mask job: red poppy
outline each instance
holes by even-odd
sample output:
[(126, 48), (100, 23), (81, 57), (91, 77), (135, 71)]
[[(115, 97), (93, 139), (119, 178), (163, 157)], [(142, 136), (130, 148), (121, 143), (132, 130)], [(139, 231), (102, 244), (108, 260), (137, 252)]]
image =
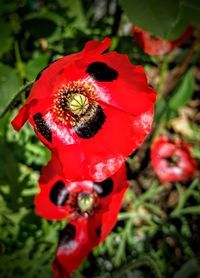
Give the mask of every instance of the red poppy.
[(190, 26), (186, 29), (184, 33), (177, 39), (172, 41), (161, 39), (163, 38), (157, 38), (151, 35), (149, 32), (139, 28), (140, 27), (133, 26), (132, 31), (134, 35), (135, 39), (137, 43), (143, 50), (146, 54), (151, 55), (162, 55), (167, 53), (181, 45), (184, 42), (191, 36), (193, 32), (193, 28)]
[(124, 166), (113, 176), (101, 182), (93, 182), (88, 180), (72, 182), (67, 181), (61, 176), (57, 174), (53, 175), (53, 164), (51, 163), (44, 168), (40, 181), (40, 192), (35, 199), (35, 210), (38, 215), (50, 220), (58, 220), (68, 218), (70, 219), (65, 229), (60, 233), (60, 237), (55, 259), (53, 263), (53, 269), (56, 277), (62, 278), (67, 277), (76, 269), (92, 249), (105, 239), (105, 238), (110, 232), (116, 222), (118, 213), (120, 209), (123, 196), (127, 188), (126, 171)]
[(178, 139), (174, 140), (171, 140), (165, 136), (163, 136), (154, 141), (152, 146), (151, 155), (151, 162), (153, 166), (156, 173), (161, 181), (169, 181), (173, 182), (178, 181), (184, 181), (189, 179), (193, 177), (197, 169), (197, 164), (195, 159), (191, 155), (191, 147), (184, 141)]
[[(102, 180), (111, 175), (119, 169), (126, 157), (142, 144), (143, 140), (150, 131), (153, 117), (153, 108), (156, 96), (155, 92), (148, 86), (145, 74), (141, 66), (133, 66), (126, 55), (121, 55), (115, 52), (103, 53), (111, 44), (111, 40), (107, 37), (103, 42), (89, 41), (81, 52), (67, 56), (55, 62), (42, 72), (39, 78), (32, 87), (30, 95), (18, 114), (12, 122), (15, 129), (19, 130), (28, 119), (32, 124), (39, 139), (49, 148), (53, 151), (53, 159), (58, 159), (61, 163), (63, 170), (67, 177), (77, 179), (85, 179)], [(99, 178), (100, 168), (102, 174)], [(65, 167), (67, 163), (69, 166)]]

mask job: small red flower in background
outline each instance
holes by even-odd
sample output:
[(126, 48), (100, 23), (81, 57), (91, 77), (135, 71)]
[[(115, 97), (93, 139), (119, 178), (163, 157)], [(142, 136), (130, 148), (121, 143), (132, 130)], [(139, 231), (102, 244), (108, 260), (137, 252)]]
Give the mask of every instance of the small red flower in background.
[(19, 130), (27, 120), (32, 124), (38, 137), (48, 148), (52, 150), (52, 160), (59, 160), (63, 169), (63, 175), (70, 179), (89, 179), (100, 181), (113, 174), (121, 167), (125, 158), (142, 144), (143, 140), (150, 131), (153, 117), (153, 109), (156, 96), (152, 88), (148, 86), (145, 74), (141, 66), (133, 66), (126, 55), (121, 55), (115, 52), (103, 53), (111, 44), (111, 40), (107, 38), (103, 42), (89, 41), (81, 52), (67, 56), (55, 62), (42, 72), (38, 79), (33, 86), (30, 94), (25, 104), (12, 122), (15, 129)]
[(193, 177), (197, 169), (197, 163), (195, 159), (191, 155), (191, 147), (184, 141), (178, 139), (174, 140), (171, 140), (164, 135), (153, 142), (151, 153), (151, 162), (154, 169), (156, 173), (161, 181), (171, 181), (171, 182), (188, 180)]
[(66, 227), (60, 234), (58, 247), (56, 253), (56, 257), (53, 263), (53, 268), (56, 278), (62, 278), (67, 277), (76, 269), (91, 250), (106, 238), (106, 237), (111, 231), (116, 222), (118, 213), (120, 209), (123, 196), (127, 188), (126, 171), (124, 166), (113, 176), (101, 182), (83, 181), (70, 182), (65, 180), (58, 174), (53, 172), (53, 166), (50, 162), (43, 170), (40, 180), (40, 192), (35, 198), (35, 210), (38, 215), (50, 220), (57, 220), (69, 218), (69, 221)]
[(132, 31), (134, 35), (135, 39), (137, 43), (143, 50), (146, 54), (151, 55), (163, 55), (171, 51), (179, 46), (184, 42), (191, 36), (193, 32), (193, 28), (190, 26), (186, 29), (184, 33), (177, 39), (172, 41), (165, 40), (161, 38), (156, 38), (152, 36), (149, 32), (139, 28), (140, 27), (133, 26)]

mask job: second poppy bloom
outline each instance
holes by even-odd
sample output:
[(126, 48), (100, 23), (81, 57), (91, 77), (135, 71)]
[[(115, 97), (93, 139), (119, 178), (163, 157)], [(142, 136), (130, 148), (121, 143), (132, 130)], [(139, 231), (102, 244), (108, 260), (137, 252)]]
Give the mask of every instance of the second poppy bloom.
[(42, 72), (33, 86), (30, 94), (26, 102), (12, 123), (15, 129), (19, 130), (28, 119), (32, 125), (38, 137), (48, 148), (52, 150), (52, 159), (59, 160), (65, 176), (70, 179), (90, 179), (98, 181), (103, 180), (117, 171), (121, 166), (125, 158), (141, 145), (144, 139), (151, 129), (153, 114), (154, 104), (156, 96), (152, 88), (148, 86), (145, 74), (141, 66), (133, 66), (126, 55), (121, 55), (115, 52), (103, 53), (111, 45), (111, 40), (107, 38), (103, 42), (89, 41), (81, 52), (64, 57), (55, 62)]
[(53, 172), (53, 166), (50, 162), (43, 170), (40, 180), (40, 193), (36, 196), (35, 201), (36, 213), (41, 216), (49, 220), (58, 220), (68, 218), (69, 220), (65, 229), (61, 231), (58, 246), (56, 253), (56, 257), (53, 263), (53, 269), (56, 277), (61, 278), (68, 277), (80, 264), (87, 256), (90, 251), (101, 242), (102, 242), (111, 231), (117, 220), (117, 216), (121, 206), (123, 196), (127, 188), (126, 171), (124, 166), (114, 175), (101, 182), (95, 182), (87, 180), (71, 182), (67, 181), (60, 175), (56, 172)]
[(186, 29), (184, 33), (177, 39), (172, 41), (168, 40), (166, 40), (152, 36), (149, 32), (142, 29), (136, 26), (133, 26), (132, 31), (134, 35), (135, 39), (137, 43), (143, 50), (146, 54), (151, 55), (163, 55), (171, 51), (175, 48), (176, 48), (184, 42), (191, 36), (193, 32), (193, 28), (190, 26)]
[(156, 173), (161, 181), (167, 181), (171, 182), (188, 180), (193, 177), (197, 169), (197, 164), (196, 159), (192, 158), (191, 151), (191, 147), (184, 141), (178, 139), (174, 140), (170, 140), (167, 136), (163, 136), (154, 141), (152, 146), (151, 153), (151, 162), (154, 169)]

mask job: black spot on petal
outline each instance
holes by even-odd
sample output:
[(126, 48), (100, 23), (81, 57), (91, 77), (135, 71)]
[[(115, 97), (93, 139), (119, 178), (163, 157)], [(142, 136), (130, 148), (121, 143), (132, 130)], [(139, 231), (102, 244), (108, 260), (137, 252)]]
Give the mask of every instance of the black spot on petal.
[(65, 185), (62, 181), (59, 181), (55, 183), (55, 184), (52, 188), (50, 192), (50, 198), (51, 202), (57, 206), (63, 206), (65, 205), (67, 200), (69, 196), (69, 192)]
[(118, 72), (113, 68), (112, 68), (105, 63), (96, 61), (88, 65), (87, 70), (86, 68), (86, 73), (87, 73), (93, 77), (96, 80), (100, 82), (110, 82), (117, 79), (118, 77)]
[(73, 241), (75, 239), (76, 233), (76, 227), (72, 224), (69, 223), (61, 232), (60, 230), (59, 237), (59, 246), (65, 246), (70, 245), (71, 241)]
[(82, 116), (80, 121), (74, 127), (75, 131), (79, 137), (86, 139), (88, 139), (92, 137), (100, 130), (102, 126), (105, 121), (106, 117), (103, 110), (100, 106), (95, 107), (95, 108), (91, 105), (88, 109), (86, 113)]
[(97, 237), (101, 237), (101, 226), (99, 226), (96, 230)]
[(107, 179), (101, 182), (95, 182), (93, 185), (94, 190), (100, 197), (104, 197), (108, 196), (112, 191), (113, 189), (113, 180), (110, 178)]
[(51, 143), (52, 141), (52, 133), (50, 128), (45, 121), (42, 116), (42, 113), (36, 113), (33, 117), (34, 122), (38, 131), (45, 139)]

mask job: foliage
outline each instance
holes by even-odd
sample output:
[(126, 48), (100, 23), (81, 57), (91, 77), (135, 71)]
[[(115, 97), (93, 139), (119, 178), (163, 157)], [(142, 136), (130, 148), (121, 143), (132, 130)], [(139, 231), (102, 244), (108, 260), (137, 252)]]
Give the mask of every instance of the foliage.
[[(81, 50), (86, 41), (93, 39), (101, 40), (107, 36), (113, 39), (111, 49), (128, 55), (132, 62), (144, 66), (151, 85), (157, 89), (158, 93), (155, 115), (155, 121), (151, 136), (145, 141), (142, 147), (127, 159), (129, 186), (116, 226), (105, 242), (95, 249), (73, 277), (114, 277), (120, 268), (127, 265), (120, 277), (153, 277), (153, 273), (147, 264), (132, 270), (130, 263), (147, 255), (155, 261), (166, 277), (200, 277), (199, 251), (200, 239), (199, 234), (200, 224), (200, 188), (199, 173), (190, 181), (182, 183), (161, 183), (156, 176), (150, 163), (150, 145), (159, 134), (172, 135), (186, 140), (193, 148), (193, 154), (199, 162), (200, 158), (199, 97), (200, 88), (199, 47), (199, 1), (192, 0), (169, 1), (153, 0), (149, 1), (121, 0), (118, 5), (114, 0), (95, 1), (89, 0), (25, 1), (4, 1), (0, 3), (1, 22), (0, 69), (0, 222), (0, 269), (1, 277), (52, 277), (51, 264), (55, 251), (59, 230), (65, 225), (66, 221), (59, 222), (43, 220), (34, 214), (34, 197), (38, 190), (37, 184), (41, 168), (46, 164), (49, 158), (49, 151), (39, 142), (28, 124), (18, 133), (14, 132), (10, 124), (18, 108), (26, 99), (32, 81), (43, 68), (60, 57)], [(148, 30), (154, 35), (169, 39), (176, 39), (190, 22), (196, 28), (193, 37), (179, 48), (164, 56), (152, 57), (145, 54), (135, 43), (129, 27), (133, 23)], [(28, 82), (29, 86), (22, 87)]]
[(199, 29), (200, 27), (198, 16), (198, 12), (200, 8), (199, 3), (195, 0), (191, 1), (187, 0), (180, 0), (176, 1), (170, 0), (165, 2), (158, 0), (143, 1), (135, 0), (131, 1), (127, 0), (121, 0), (120, 2), (125, 11), (134, 24), (151, 32), (153, 35), (167, 39), (173, 40), (179, 37), (186, 27), (190, 24)]

